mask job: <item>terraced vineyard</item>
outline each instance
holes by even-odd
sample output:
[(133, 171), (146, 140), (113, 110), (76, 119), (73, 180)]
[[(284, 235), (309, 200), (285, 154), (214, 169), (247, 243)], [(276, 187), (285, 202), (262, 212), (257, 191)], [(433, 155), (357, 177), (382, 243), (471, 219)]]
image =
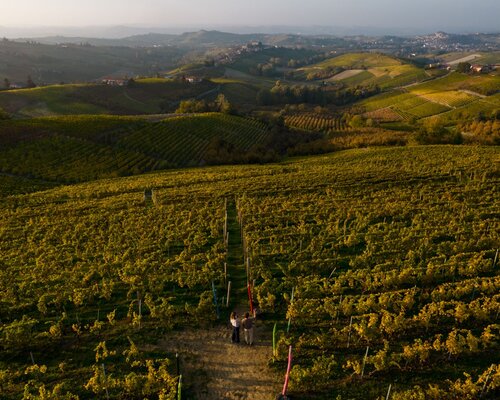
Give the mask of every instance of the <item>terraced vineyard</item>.
[[(224, 210), (225, 198), (237, 206), (254, 292), (266, 323), (278, 323), (277, 351), (271, 363), (281, 375), (289, 343), (293, 346), (294, 358), (290, 395), (296, 398), (336, 398), (383, 399), (391, 385), (391, 399), (429, 398), (433, 400), (467, 398), (496, 399), (498, 394), (500, 329), (498, 322), (500, 273), (495, 253), (500, 246), (498, 149), (494, 147), (429, 146), (419, 147), (357, 150), (263, 166), (219, 167), (167, 172), (74, 185), (33, 194), (5, 197), (0, 204), (0, 347), (0, 361), (2, 397), (15, 400), (24, 394), (50, 393), (51, 397), (89, 399), (108, 395), (112, 399), (174, 395), (177, 377), (173, 354), (159, 352), (158, 342), (170, 328), (205, 331), (217, 317), (212, 297), (212, 280), (217, 291), (224, 294)], [(208, 363), (199, 369), (222, 370), (228, 366)], [(145, 188), (155, 188), (150, 199), (144, 199)], [(259, 345), (269, 345), (271, 337), (264, 337)]]
[(26, 120), (13, 120), (0, 122), (0, 141), (3, 145), (0, 151), (0, 171), (22, 177), (36, 178), (57, 182), (78, 182), (96, 179), (136, 174), (155, 170), (203, 163), (207, 151), (212, 140), (221, 139), (233, 145), (238, 151), (245, 152), (265, 141), (268, 136), (268, 130), (263, 124), (251, 119), (213, 113), (169, 118), (156, 122), (137, 117), (93, 116), (52, 117)]
[(295, 115), (290, 115), (285, 118), (285, 123), (288, 127), (302, 130), (311, 131), (325, 132), (338, 131), (342, 131), (347, 129), (346, 123), (339, 118), (329, 117), (324, 117), (313, 114), (299, 114)]

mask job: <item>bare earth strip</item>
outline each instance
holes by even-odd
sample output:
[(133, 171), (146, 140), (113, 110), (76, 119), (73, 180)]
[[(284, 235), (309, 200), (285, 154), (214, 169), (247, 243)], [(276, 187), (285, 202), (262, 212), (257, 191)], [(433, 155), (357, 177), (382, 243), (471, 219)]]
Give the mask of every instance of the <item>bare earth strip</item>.
[(350, 78), (359, 74), (364, 71), (361, 69), (354, 69), (352, 70), (347, 70), (340, 73), (332, 77), (331, 80), (338, 81), (345, 79)]
[(242, 343), (237, 345), (230, 342), (230, 328), (219, 327), (202, 330), (178, 332), (170, 334), (158, 345), (165, 351), (178, 353), (181, 361), (181, 373), (190, 395), (193, 400), (268, 400), (275, 399), (280, 390), (278, 382), (281, 379), (268, 368), (267, 363), (272, 354), (272, 346), (268, 338), (269, 333), (264, 334), (258, 322), (256, 329), (256, 340), (253, 346), (244, 345), (243, 331), (241, 335)]
[(473, 54), (459, 59), (448, 62), (448, 65), (456, 65), (462, 62), (467, 62), (475, 60), (477, 58), (483, 57), (479, 54)]

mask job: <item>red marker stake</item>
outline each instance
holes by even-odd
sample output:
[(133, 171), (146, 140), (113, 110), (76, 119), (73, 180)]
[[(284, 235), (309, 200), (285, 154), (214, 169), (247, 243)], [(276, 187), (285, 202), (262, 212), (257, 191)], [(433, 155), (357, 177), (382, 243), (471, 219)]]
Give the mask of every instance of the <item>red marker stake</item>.
[(247, 286), (248, 295), (250, 307), (251, 314), (253, 315), (253, 303), (251, 289), (250, 283), (248, 283)]
[(286, 396), (289, 380), (290, 370), (291, 370), (292, 358), (292, 346), (289, 346), (289, 350), (288, 363), (287, 370), (285, 378), (285, 381), (282, 393), (283, 396)]

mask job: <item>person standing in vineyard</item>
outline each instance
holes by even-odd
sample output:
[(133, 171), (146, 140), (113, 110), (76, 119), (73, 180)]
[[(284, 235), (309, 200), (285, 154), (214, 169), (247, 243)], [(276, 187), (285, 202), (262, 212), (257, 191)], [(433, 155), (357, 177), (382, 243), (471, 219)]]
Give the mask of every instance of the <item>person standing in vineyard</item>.
[(245, 317), (242, 321), (242, 323), (244, 330), (245, 342), (251, 346), (252, 344), (253, 346), (254, 330), (254, 323), (253, 318), (250, 318), (250, 316), (248, 312), (245, 313)]
[(231, 339), (232, 343), (240, 343), (240, 320), (238, 316), (235, 312), (232, 312), (230, 316), (230, 320), (233, 330)]

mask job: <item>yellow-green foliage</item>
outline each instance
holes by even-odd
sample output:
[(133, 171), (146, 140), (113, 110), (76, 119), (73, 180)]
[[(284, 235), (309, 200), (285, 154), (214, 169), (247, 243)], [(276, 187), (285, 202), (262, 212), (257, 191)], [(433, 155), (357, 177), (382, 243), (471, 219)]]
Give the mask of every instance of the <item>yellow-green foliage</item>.
[[(351, 398), (377, 398), (382, 388), (398, 380), (398, 391), (410, 390), (414, 385), (440, 385), (466, 372), (476, 377), (489, 367), (498, 351), (499, 327), (497, 323), (499, 274), (493, 260), (500, 241), (496, 211), (498, 150), (493, 147), (427, 146), (389, 149), (363, 149), (263, 166), (218, 167), (167, 172), (67, 186), (29, 195), (10, 196), (0, 203), (0, 307), (2, 348), (0, 366), (4, 398), (19, 399), (28, 380), (36, 379), (36, 387), (63, 383), (81, 397), (103, 396), (107, 384), (111, 398), (155, 396), (174, 387), (171, 365), (155, 356), (137, 354), (131, 343), (155, 344), (165, 324), (190, 327), (200, 319), (206, 329), (207, 315), (214, 315), (210, 282), (223, 283), (225, 255), (223, 233), (225, 198), (234, 198), (245, 223), (245, 241), (252, 251), (251, 268), (257, 298), (266, 299), (280, 318), (292, 317), (290, 336), (299, 365), (294, 371), (294, 390), (301, 395), (311, 383), (329, 395), (347, 394)], [(32, 351), (36, 361), (46, 366), (45, 374), (33, 369), (26, 376), (27, 351)], [(370, 347), (362, 381), (351, 375), (361, 373), (366, 346)], [(144, 188), (155, 188), (152, 202), (144, 202)], [(294, 302), (283, 295), (295, 287)], [(139, 315), (138, 299), (144, 299)], [(99, 365), (93, 349), (98, 349)]]

